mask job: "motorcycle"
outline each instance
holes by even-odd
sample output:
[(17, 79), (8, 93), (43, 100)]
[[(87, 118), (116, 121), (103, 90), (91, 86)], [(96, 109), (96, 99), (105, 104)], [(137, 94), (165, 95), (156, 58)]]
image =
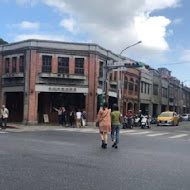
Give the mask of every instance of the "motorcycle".
[(140, 117), (137, 116), (137, 114), (134, 118), (134, 125), (135, 127), (139, 127), (140, 125), (139, 120), (140, 122)]
[(129, 128), (132, 129), (133, 127), (133, 119), (134, 118), (130, 117), (125, 116), (124, 118), (123, 129)]
[(140, 124), (142, 129), (146, 128), (144, 127), (150, 128), (150, 120), (149, 116), (142, 116), (141, 119), (141, 123)]

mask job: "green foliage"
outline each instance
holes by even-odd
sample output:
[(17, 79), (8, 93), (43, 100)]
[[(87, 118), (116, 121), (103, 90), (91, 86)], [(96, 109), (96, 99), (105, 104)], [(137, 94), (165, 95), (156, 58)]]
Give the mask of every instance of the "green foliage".
[(8, 42), (4, 41), (1, 37), (0, 39), (0, 45), (8, 44)]

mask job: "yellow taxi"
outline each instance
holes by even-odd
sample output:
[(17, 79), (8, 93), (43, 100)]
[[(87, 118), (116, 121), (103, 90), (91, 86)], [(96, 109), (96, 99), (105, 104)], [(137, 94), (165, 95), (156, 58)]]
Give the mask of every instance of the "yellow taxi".
[(176, 112), (168, 111), (164, 111), (166, 112), (162, 112), (157, 118), (157, 126), (162, 125), (172, 125), (170, 126), (176, 125), (176, 127), (179, 123), (179, 119)]

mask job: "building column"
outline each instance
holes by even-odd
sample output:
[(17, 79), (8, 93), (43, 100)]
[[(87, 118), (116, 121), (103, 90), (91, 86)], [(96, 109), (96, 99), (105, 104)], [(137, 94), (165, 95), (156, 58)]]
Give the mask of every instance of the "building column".
[(98, 59), (96, 55), (92, 54), (91, 53), (88, 59), (88, 89), (89, 89), (88, 93), (86, 97), (86, 105), (88, 117), (88, 124), (90, 125), (94, 123), (96, 119), (97, 115), (97, 91), (98, 79), (97, 75), (98, 71)]
[(74, 57), (70, 57), (69, 62), (69, 73), (70, 75), (74, 75), (75, 71), (75, 58)]
[(151, 102), (149, 104), (149, 115), (153, 116), (153, 106)]
[(9, 67), (9, 73), (12, 73), (12, 57), (9, 57), (10, 64)]
[(26, 50), (25, 57), (25, 77), (24, 96), (24, 110), (23, 123), (26, 124), (33, 125), (38, 123), (37, 119), (37, 114), (38, 98), (38, 94), (39, 93), (35, 92), (35, 88), (36, 70), (37, 67), (36, 62), (36, 50)]
[(19, 69), (20, 63), (20, 56), (17, 56), (16, 69), (16, 73), (19, 73), (20, 71), (20, 67)]
[(58, 73), (58, 58), (55, 54), (52, 58), (52, 73)]

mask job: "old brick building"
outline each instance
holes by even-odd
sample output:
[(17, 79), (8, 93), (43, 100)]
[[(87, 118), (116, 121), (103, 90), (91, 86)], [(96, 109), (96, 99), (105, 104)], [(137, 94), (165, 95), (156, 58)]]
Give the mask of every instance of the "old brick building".
[[(57, 119), (57, 112), (52, 108), (64, 105), (68, 111), (74, 109), (86, 109), (88, 117), (88, 122), (94, 122), (96, 117), (98, 96), (101, 92), (101, 77), (100, 77), (102, 70), (101, 66), (106, 64), (107, 59), (117, 61), (121, 60), (117, 55), (95, 44), (77, 43), (69, 43), (52, 41), (36, 40), (28, 40), (0, 46), (0, 104), (6, 104), (10, 111), (10, 120), (30, 124), (34, 124), (43, 121), (43, 114), (48, 114), (50, 122), (55, 122)], [(116, 89), (109, 92), (110, 99), (116, 97)]]

